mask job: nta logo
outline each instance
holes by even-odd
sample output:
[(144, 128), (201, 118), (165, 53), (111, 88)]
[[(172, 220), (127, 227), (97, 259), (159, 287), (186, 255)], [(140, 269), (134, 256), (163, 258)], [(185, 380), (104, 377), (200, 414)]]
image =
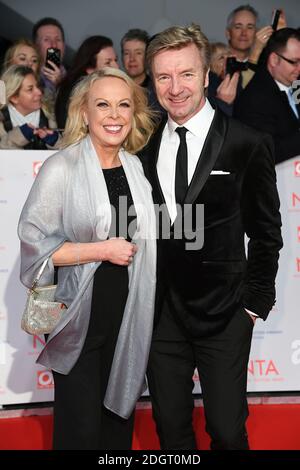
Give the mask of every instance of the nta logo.
[(279, 372), (274, 363), (273, 360), (255, 359), (257, 360), (250, 360), (248, 366), (248, 373), (254, 376), (267, 376), (271, 374), (279, 375)]
[(295, 207), (298, 205), (300, 205), (299, 202), (300, 204), (300, 196), (295, 193), (292, 193), (292, 206)]

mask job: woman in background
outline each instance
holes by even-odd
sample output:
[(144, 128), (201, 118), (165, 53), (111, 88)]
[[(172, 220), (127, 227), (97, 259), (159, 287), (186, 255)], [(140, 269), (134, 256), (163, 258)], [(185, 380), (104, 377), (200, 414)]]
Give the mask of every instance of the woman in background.
[(6, 102), (8, 104), (2, 106), (0, 113), (0, 149), (49, 149), (56, 148), (59, 144), (59, 133), (55, 130), (57, 126), (53, 117), (42, 100), (43, 95), (40, 89), (36, 75), (32, 69), (23, 65), (11, 65), (4, 73), (1, 77), (5, 84)]
[(108, 67), (119, 68), (116, 53), (113, 47), (113, 43), (111, 39), (104, 36), (96, 35), (87, 38), (80, 46), (75, 56), (72, 64), (60, 86), (55, 104), (55, 115), (59, 128), (64, 128), (66, 122), (68, 110), (68, 104), (71, 93), (74, 86), (81, 78), (91, 73), (104, 67)]
[(212, 72), (222, 79), (226, 78), (225, 77), (226, 71), (226, 60), (227, 58), (230, 54), (230, 50), (229, 46), (224, 43), (220, 42), (215, 42), (210, 44), (211, 51), (210, 70)]
[(7, 50), (4, 58), (3, 71), (4, 72), (12, 65), (23, 65), (31, 68), (35, 73), (38, 78), (39, 76), (41, 63), (41, 59), (38, 51), (35, 45), (29, 40), (25, 38), (22, 38), (18, 40)]

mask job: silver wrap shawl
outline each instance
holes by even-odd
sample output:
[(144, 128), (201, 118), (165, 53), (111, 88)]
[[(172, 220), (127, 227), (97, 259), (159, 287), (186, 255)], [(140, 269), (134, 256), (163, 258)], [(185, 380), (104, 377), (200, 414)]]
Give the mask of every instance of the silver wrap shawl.
[[(20, 217), (18, 232), (21, 243), (21, 282), (29, 288), (44, 260), (50, 258), (39, 285), (53, 284), (54, 268), (50, 257), (65, 241), (76, 242), (94, 242), (107, 239), (111, 222), (111, 209), (105, 181), (96, 152), (88, 135), (78, 144), (69, 147), (53, 155), (45, 161), (32, 187)], [(137, 157), (129, 154), (121, 148), (119, 156), (125, 172), (132, 195), (137, 216), (137, 228), (133, 239), (138, 249), (133, 262), (128, 268), (129, 274), (129, 292), (118, 337), (104, 403), (107, 408), (124, 418), (129, 417), (146, 385), (145, 377), (153, 326), (155, 287), (156, 281), (156, 225), (150, 185), (144, 175), (142, 167)], [(58, 284), (56, 292), (56, 299), (66, 304), (68, 308), (59, 324), (49, 337), (46, 345), (39, 356), (37, 362), (62, 374), (68, 374), (77, 361), (84, 344), (89, 323), (94, 274), (101, 262), (94, 262), (85, 264), (60, 267), (58, 273)], [(112, 285), (112, 296), (119, 294)]]

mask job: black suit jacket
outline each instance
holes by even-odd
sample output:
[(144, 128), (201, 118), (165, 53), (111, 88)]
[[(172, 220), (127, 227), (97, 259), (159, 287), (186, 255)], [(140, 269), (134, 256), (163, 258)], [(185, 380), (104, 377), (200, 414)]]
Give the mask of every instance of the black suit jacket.
[(235, 102), (233, 115), (248, 125), (272, 135), (275, 145), (275, 162), (279, 163), (300, 154), (300, 123), (293, 111), (289, 103), (286, 93), (280, 90), (278, 86), (266, 68), (262, 66), (257, 72), (248, 85)]
[[(208, 335), (223, 329), (235, 312), (243, 306), (265, 319), (275, 301), (275, 292), (274, 283), (278, 265), (278, 253), (282, 245), (280, 228), (281, 222), (275, 172), (272, 141), (269, 137), (253, 130), (216, 110), (213, 120), (186, 196), (185, 203), (191, 204), (193, 211), (197, 204), (204, 204), (204, 227), (201, 220), (193, 223), (196, 230), (204, 230), (204, 246), (200, 249), (191, 251), (186, 249), (186, 239), (174, 239), (171, 232), (170, 239), (158, 239), (158, 271), (157, 306), (158, 314), (164, 296), (168, 297), (172, 307), (192, 336)], [(140, 156), (147, 177), (152, 185), (154, 202), (159, 205), (165, 202), (157, 174), (156, 167), (162, 132), (167, 121), (163, 121), (158, 130)], [(244, 240), (245, 231), (250, 239), (248, 247), (248, 262), (245, 257)], [(212, 169), (229, 173), (210, 175)], [(166, 210), (163, 217), (169, 218)]]

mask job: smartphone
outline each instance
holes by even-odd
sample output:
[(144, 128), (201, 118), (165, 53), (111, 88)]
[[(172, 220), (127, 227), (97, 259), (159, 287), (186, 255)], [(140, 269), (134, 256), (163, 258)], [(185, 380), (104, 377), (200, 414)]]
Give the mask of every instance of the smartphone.
[(273, 14), (271, 24), (273, 30), (276, 31), (278, 26), (278, 23), (281, 12), (281, 10), (277, 9), (276, 9)]
[(49, 64), (49, 60), (59, 67), (61, 63), (61, 51), (57, 48), (48, 48), (47, 51), (45, 67), (52, 69), (54, 68)]

